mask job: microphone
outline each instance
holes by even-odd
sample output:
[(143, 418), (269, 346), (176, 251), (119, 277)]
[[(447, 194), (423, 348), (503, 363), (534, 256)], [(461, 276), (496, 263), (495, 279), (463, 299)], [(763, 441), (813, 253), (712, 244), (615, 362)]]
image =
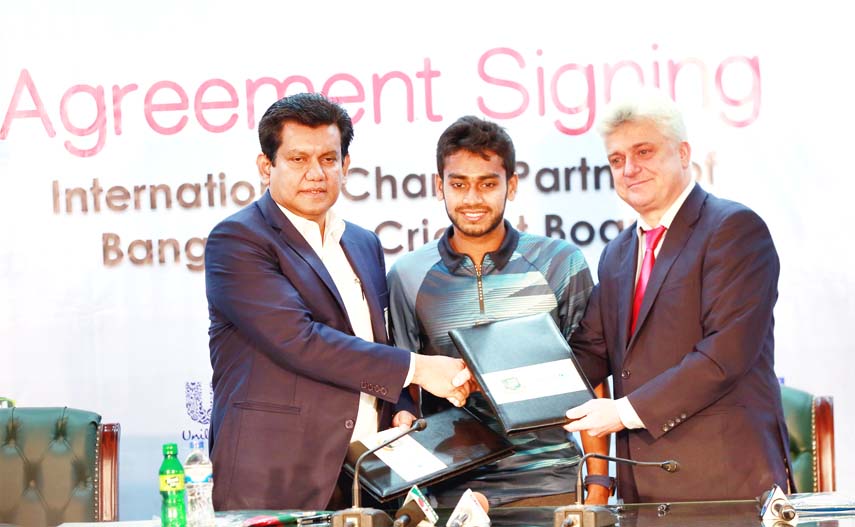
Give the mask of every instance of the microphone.
[(393, 523), (393, 527), (408, 527), (414, 525), (416, 525), (426, 518), (425, 511), (414, 501), (410, 501), (398, 510), (395, 515), (395, 519)]
[(427, 427), (427, 422), (423, 419), (418, 419), (408, 428), (365, 452), (359, 456), (354, 464), (354, 469), (352, 489), (352, 508), (336, 512), (332, 516), (332, 527), (389, 527), (393, 524), (391, 517), (382, 510), (370, 508), (362, 508), (360, 498), (359, 473), (362, 464), (366, 457), (411, 433), (423, 430)]
[(660, 465), (663, 470), (670, 473), (677, 472), (679, 469), (679, 463), (674, 460), (669, 460), (664, 462)]
[(617, 517), (611, 510), (602, 506), (584, 505), (584, 495), (582, 471), (587, 459), (594, 458), (637, 466), (645, 466), (658, 467), (666, 472), (673, 473), (679, 471), (679, 462), (671, 460), (651, 462), (634, 460), (610, 456), (592, 452), (582, 456), (577, 473), (576, 490), (576, 504), (557, 508), (554, 515), (554, 527), (605, 527), (613, 525), (617, 522)]
[(396, 512), (393, 527), (408, 527), (417, 525), (423, 520), (427, 519), (429, 523), (436, 524), (439, 518), (437, 514), (417, 486), (413, 486), (408, 493), (405, 499), (403, 506)]
[(765, 491), (760, 499), (763, 503), (760, 513), (761, 520), (788, 523), (793, 522), (798, 520), (798, 513), (794, 506), (789, 501), (783, 491), (777, 484), (773, 484), (771, 490)]
[(793, 521), (796, 517), (796, 512), (794, 507), (788, 503), (776, 502), (772, 504), (772, 511), (786, 521)]
[(463, 494), (448, 519), (445, 527), (490, 527), (491, 522), (487, 513), (489, 510), (489, 504), (485, 496), (479, 492), (474, 492), (468, 488)]
[(584, 455), (579, 462), (579, 470), (577, 471), (576, 492), (576, 505), (580, 505), (584, 502), (583, 487), (582, 468), (586, 460), (590, 458), (602, 459), (636, 466), (649, 466), (658, 467), (670, 473), (678, 472), (679, 468), (679, 463), (674, 460), (670, 460), (653, 462), (639, 461), (623, 458), (614, 457), (592, 452)]
[(397, 434), (391, 438), (363, 453), (357, 460), (354, 465), (354, 477), (352, 486), (353, 508), (360, 508), (360, 496), (359, 473), (362, 463), (367, 456), (385, 447), (411, 433), (424, 430), (427, 426), (426, 420), (422, 419), (417, 419), (409, 428)]

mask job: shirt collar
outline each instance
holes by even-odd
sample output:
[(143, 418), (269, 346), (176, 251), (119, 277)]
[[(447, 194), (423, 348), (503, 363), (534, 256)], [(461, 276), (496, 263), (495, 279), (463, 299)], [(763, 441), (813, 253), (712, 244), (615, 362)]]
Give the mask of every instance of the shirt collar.
[[(696, 184), (694, 180), (690, 178), (690, 182), (669, 208), (663, 215), (660, 220), (659, 225), (664, 227), (669, 230), (674, 219), (688, 196), (695, 186)], [(640, 237), (642, 231), (647, 231), (654, 228), (646, 223), (640, 215), (637, 219), (637, 233)]]
[[(503, 220), (506, 232), (503, 240), (499, 248), (495, 251), (487, 253), (494, 265), (500, 270), (506, 266), (514, 252), (518, 244), (519, 236), (519, 232), (513, 228), (507, 220)], [(452, 272), (461, 266), (467, 256), (453, 250), (450, 240), (454, 233), (453, 226), (449, 226), (437, 244), (442, 259), (447, 268)]]
[[(291, 222), (300, 234), (308, 241), (320, 239), (320, 227), (317, 222), (301, 217), (278, 203), (276, 204), (279, 208)], [(325, 221), (325, 230), (322, 245), (332, 242), (339, 244), (346, 227), (345, 221), (335, 213), (333, 209), (329, 209), (326, 214)]]

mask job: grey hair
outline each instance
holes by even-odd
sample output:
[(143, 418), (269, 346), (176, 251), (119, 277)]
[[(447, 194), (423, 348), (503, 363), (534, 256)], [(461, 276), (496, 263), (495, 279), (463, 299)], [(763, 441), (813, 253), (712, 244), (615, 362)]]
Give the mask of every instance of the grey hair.
[(687, 141), (688, 137), (686, 127), (680, 109), (674, 101), (658, 90), (644, 89), (633, 93), (626, 97), (612, 101), (605, 109), (597, 127), (599, 134), (604, 138), (611, 134), (622, 124), (648, 120), (653, 122), (665, 136), (678, 142)]

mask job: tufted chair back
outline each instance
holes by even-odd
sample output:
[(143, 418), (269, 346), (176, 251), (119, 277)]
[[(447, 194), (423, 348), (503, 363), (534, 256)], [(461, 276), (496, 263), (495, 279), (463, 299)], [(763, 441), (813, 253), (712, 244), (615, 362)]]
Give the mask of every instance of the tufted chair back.
[(66, 522), (91, 522), (117, 519), (118, 450), (119, 424), (102, 424), (100, 415), (87, 411), (68, 408), (37, 408), (13, 407), (0, 409), (0, 524), (7, 523), (30, 527), (53, 526)]
[(833, 399), (828, 396), (818, 396), (787, 386), (781, 386), (782, 402), (789, 434), (792, 468), (797, 492), (826, 492), (836, 490), (834, 447)]

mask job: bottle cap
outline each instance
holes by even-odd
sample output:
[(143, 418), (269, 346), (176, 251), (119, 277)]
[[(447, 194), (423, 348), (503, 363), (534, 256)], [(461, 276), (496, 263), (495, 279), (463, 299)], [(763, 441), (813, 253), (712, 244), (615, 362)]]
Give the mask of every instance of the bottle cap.
[(178, 451), (178, 448), (176, 443), (164, 443), (162, 449), (164, 455), (177, 455)]

